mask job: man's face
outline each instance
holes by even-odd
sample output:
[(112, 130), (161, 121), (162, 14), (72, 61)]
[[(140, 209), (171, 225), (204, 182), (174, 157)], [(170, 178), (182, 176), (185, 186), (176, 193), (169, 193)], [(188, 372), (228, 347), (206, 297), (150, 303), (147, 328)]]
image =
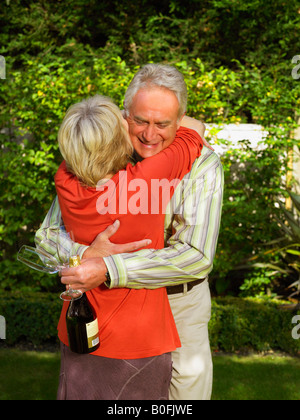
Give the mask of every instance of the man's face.
[(132, 103), (127, 121), (129, 126), (129, 134), (135, 150), (141, 158), (145, 158), (153, 156), (169, 146), (173, 142), (182, 117), (178, 120), (179, 103), (174, 93), (167, 89), (158, 87), (140, 89), (134, 97)]

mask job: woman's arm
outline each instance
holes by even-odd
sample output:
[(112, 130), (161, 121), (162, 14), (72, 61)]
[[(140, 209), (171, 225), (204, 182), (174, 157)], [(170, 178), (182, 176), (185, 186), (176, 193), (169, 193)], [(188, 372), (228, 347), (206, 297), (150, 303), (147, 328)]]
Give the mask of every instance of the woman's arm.
[(180, 127), (173, 142), (166, 148), (159, 153), (142, 161), (137, 163), (134, 167), (128, 165), (126, 169), (130, 174), (132, 178), (141, 179), (151, 182), (151, 180), (158, 180), (167, 179), (171, 181), (174, 180), (181, 180), (191, 169), (196, 158), (200, 156), (203, 145), (203, 140), (195, 130), (182, 127)]

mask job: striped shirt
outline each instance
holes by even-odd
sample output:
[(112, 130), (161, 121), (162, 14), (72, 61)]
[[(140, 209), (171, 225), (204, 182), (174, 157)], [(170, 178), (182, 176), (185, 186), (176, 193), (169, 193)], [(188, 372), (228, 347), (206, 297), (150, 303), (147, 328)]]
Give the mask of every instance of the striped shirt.
[[(104, 258), (111, 279), (110, 288), (155, 288), (180, 284), (207, 277), (212, 270), (220, 226), (224, 179), (222, 166), (219, 158), (216, 153), (204, 146), (200, 157), (196, 159), (190, 172), (183, 179), (177, 187), (173, 196), (167, 207), (165, 219), (165, 248), (156, 250), (152, 249), (144, 249), (136, 252), (113, 255)], [(56, 229), (63, 224), (58, 201), (56, 197), (41, 227), (37, 232), (35, 237), (36, 245), (41, 247), (52, 255), (58, 258), (56, 240)], [(68, 260), (68, 255), (78, 253), (81, 257), (87, 246), (71, 242), (63, 250), (59, 249), (59, 256), (64, 255), (64, 261)]]

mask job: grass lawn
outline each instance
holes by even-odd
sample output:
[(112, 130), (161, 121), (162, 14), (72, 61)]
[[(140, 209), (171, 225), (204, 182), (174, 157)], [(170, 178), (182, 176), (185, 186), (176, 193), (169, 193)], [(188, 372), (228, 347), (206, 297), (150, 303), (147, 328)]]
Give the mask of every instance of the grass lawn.
[(213, 400), (300, 400), (300, 358), (286, 356), (282, 356), (274, 354), (265, 356), (258, 355), (244, 356), (230, 355), (232, 356), (216, 356), (213, 358), (214, 368)]
[(55, 400), (58, 383), (60, 364), (60, 353), (24, 351), (13, 349), (0, 349), (0, 400)]
[[(253, 355), (249, 356), (221, 355), (214, 356), (214, 383), (212, 400), (300, 400), (300, 358), (294, 358), (275, 354), (265, 356)], [(60, 353), (24, 351), (14, 349), (0, 349), (0, 400), (56, 400), (60, 362)]]

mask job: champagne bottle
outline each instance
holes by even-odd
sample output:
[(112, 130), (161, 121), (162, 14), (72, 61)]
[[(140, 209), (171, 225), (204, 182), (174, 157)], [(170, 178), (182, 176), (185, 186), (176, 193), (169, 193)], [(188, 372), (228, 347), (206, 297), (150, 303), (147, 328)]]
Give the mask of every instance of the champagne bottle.
[[(66, 320), (69, 344), (70, 350), (76, 353), (84, 354), (93, 352), (99, 348), (100, 344), (98, 322), (94, 309), (90, 303), (85, 293), (83, 293), (82, 298), (75, 300), (71, 300), (66, 316)], [(74, 256), (70, 258), (69, 265), (70, 267), (80, 265), (80, 256)]]

